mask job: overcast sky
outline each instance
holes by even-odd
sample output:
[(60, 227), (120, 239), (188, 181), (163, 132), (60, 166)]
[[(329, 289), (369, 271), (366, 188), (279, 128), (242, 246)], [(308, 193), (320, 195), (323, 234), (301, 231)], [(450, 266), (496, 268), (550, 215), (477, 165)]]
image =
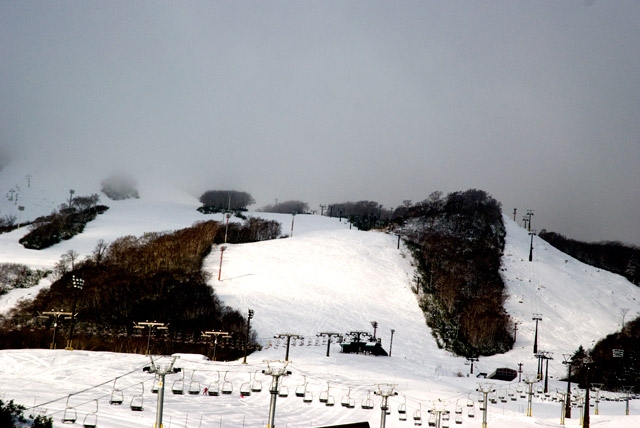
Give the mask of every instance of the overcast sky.
[(501, 202), (505, 212), (535, 210), (533, 228), (552, 230), (583, 241), (615, 240), (640, 245), (640, 1), (598, 1), (425, 1), (10, 1), (0, 0), (0, 152), (5, 158), (36, 157), (56, 165), (61, 174), (107, 174), (113, 171), (130, 171), (140, 180), (163, 176), (180, 181), (198, 196), (205, 190), (230, 188), (251, 193), (259, 206), (291, 199), (303, 200), (316, 209), (319, 204), (371, 199), (391, 208), (406, 199), (418, 202), (434, 191), (483, 189)]

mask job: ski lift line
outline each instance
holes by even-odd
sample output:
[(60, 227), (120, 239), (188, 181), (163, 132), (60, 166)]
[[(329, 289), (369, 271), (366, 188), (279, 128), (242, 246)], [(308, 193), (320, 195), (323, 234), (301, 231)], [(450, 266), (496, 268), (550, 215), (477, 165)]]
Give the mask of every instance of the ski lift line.
[[(26, 411), (51, 404), (59, 401), (64, 400), (71, 396), (78, 395), (103, 386), (111, 383), (122, 377), (130, 375), (139, 371), (143, 368), (146, 364), (145, 364), (130, 371), (124, 374), (108, 380), (101, 383), (84, 389), (79, 391), (73, 392), (64, 396), (43, 403), (35, 404), (33, 406), (25, 408)], [(85, 404), (92, 401), (94, 399), (91, 399), (86, 402), (79, 405)], [(106, 394), (99, 398), (103, 398), (110, 394)], [(126, 389), (125, 387), (120, 389)]]

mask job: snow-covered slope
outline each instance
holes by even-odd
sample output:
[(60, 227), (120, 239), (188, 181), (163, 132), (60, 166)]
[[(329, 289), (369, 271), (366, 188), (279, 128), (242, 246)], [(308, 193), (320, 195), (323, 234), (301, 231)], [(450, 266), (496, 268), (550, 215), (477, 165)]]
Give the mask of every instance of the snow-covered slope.
[[(392, 383), (399, 395), (390, 398), (392, 413), (386, 417), (389, 428), (411, 426), (414, 412), (421, 411), (426, 426), (429, 408), (444, 406), (451, 411), (450, 426), (480, 426), (481, 414), (476, 400), (474, 418), (468, 416), (467, 399), (477, 400), (478, 379), (470, 375), (466, 362), (437, 348), (411, 290), (413, 273), (411, 257), (404, 248), (397, 249), (397, 238), (382, 232), (360, 232), (335, 218), (297, 215), (291, 238), (251, 244), (229, 245), (224, 254), (221, 281), (217, 281), (220, 255), (217, 247), (206, 260), (205, 268), (212, 272), (211, 285), (225, 303), (244, 312), (251, 308), (256, 312), (251, 324), (265, 348), (249, 356), (248, 362), (211, 362), (181, 358), (186, 389), (192, 379), (201, 389), (226, 378), (235, 390), (230, 396), (176, 395), (166, 391), (164, 426), (215, 427), (267, 426), (269, 406), (269, 378), (261, 374), (268, 361), (285, 359), (284, 341), (272, 337), (279, 334), (303, 334), (290, 348), (290, 376), (283, 379), (290, 396), (277, 398), (276, 422), (279, 426), (308, 427), (360, 421), (380, 425), (380, 398), (372, 394), (378, 383)], [(507, 240), (502, 269), (509, 293), (506, 310), (519, 322), (515, 350), (505, 354), (479, 360), (473, 371), (490, 372), (499, 366), (515, 368), (523, 362), (523, 377), (536, 373), (537, 361), (532, 354), (534, 323), (531, 315), (539, 313), (539, 349), (555, 353), (549, 363), (549, 390), (566, 390), (566, 384), (555, 380), (566, 373), (561, 354), (573, 352), (580, 345), (590, 347), (594, 341), (620, 328), (622, 308), (629, 309), (627, 320), (639, 313), (640, 290), (621, 277), (584, 265), (534, 237), (533, 263), (528, 261), (530, 237), (527, 232), (505, 217)], [(77, 412), (79, 423), (97, 407), (99, 427), (150, 427), (155, 421), (156, 395), (150, 392), (154, 377), (140, 369), (149, 362), (144, 356), (61, 350), (1, 350), (0, 355), (0, 399), (17, 401), (52, 416), (59, 427), (65, 410)], [(50, 268), (69, 249), (88, 256), (99, 238), (108, 242), (121, 235), (182, 228), (207, 217), (196, 211), (197, 200), (188, 196), (163, 202), (161, 198), (106, 202), (111, 208), (88, 226), (84, 233), (45, 251), (24, 250), (17, 242), (27, 229), (0, 235), (0, 262), (15, 262)], [(489, 427), (559, 426), (560, 404), (542, 396), (534, 398), (534, 417), (525, 417), (526, 401), (516, 393), (519, 383), (492, 382), (499, 393), (513, 393), (518, 400), (489, 405)], [(371, 321), (378, 321), (377, 334), (387, 352), (391, 346), (391, 328), (394, 332), (391, 358), (342, 354), (338, 345), (332, 343), (330, 356), (326, 358), (326, 342), (314, 335), (321, 332), (373, 331)], [(632, 401), (632, 416), (624, 416), (624, 402), (602, 401), (599, 416), (592, 415), (592, 423), (604, 428), (640, 426), (640, 405)], [(18, 299), (38, 290), (17, 290), (0, 298), (0, 312), (6, 312)], [(242, 383), (262, 381), (263, 391), (243, 398), (239, 393)], [(306, 404), (293, 391), (306, 380), (315, 400)], [(291, 215), (253, 214), (281, 221), (284, 233), (291, 233)], [(122, 406), (108, 404), (115, 382), (126, 398)], [(128, 405), (144, 388), (144, 412), (132, 412)], [(333, 408), (319, 402), (317, 398), (328, 390), (337, 402)], [(376, 407), (371, 411), (359, 407), (369, 394)], [(352, 409), (341, 406), (342, 398), (352, 397), (357, 405)], [(406, 404), (409, 420), (400, 422), (399, 405)], [(462, 408), (461, 424), (454, 424), (456, 407)], [(181, 375), (167, 376), (168, 390)], [(578, 409), (566, 426), (578, 425)]]

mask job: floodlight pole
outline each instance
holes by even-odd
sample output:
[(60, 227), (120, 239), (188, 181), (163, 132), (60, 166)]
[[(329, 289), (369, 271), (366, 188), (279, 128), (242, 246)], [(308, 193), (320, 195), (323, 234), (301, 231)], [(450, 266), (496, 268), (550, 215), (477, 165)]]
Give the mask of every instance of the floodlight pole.
[(378, 324), (378, 322), (376, 321), (371, 321), (371, 324), (374, 330), (373, 335), (374, 342), (376, 339), (376, 335)]
[(250, 327), (250, 322), (254, 315), (254, 310), (252, 309), (248, 309), (247, 326), (246, 334), (245, 336), (244, 355), (243, 364), (247, 364), (247, 350), (249, 341)]
[(229, 221), (231, 214), (227, 212), (225, 216), (226, 220), (225, 227), (225, 231), (224, 242), (226, 245), (227, 241), (228, 227)]
[(74, 290), (74, 296), (72, 309), (71, 314), (71, 320), (69, 334), (69, 338), (65, 349), (69, 350), (73, 350), (72, 343), (73, 337), (75, 316), (78, 290), (82, 290), (84, 284), (84, 280), (80, 278), (76, 278), (74, 274), (72, 277), (72, 283)]
[(274, 338), (285, 338), (285, 336), (287, 340), (286, 351), (285, 361), (288, 362), (290, 345), (290, 342), (292, 338), (296, 339), (300, 339), (303, 337), (302, 336), (295, 334), (286, 333), (284, 334), (279, 334), (274, 336)]
[(341, 337), (340, 333), (332, 332), (321, 332), (317, 334), (318, 337), (323, 336), (327, 336), (327, 346), (326, 357), (330, 357), (330, 350), (331, 338), (334, 337)]

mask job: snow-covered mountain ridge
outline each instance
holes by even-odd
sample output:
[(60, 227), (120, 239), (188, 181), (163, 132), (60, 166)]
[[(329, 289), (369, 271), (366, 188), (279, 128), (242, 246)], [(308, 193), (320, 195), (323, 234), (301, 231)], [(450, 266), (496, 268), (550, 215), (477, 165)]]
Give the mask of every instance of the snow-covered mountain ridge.
[[(268, 412), (267, 377), (258, 375), (265, 385), (264, 392), (241, 398), (238, 393), (241, 384), (266, 367), (264, 361), (284, 359), (283, 342), (272, 336), (287, 333), (304, 335), (290, 351), (291, 376), (284, 380), (292, 395), (278, 399), (277, 423), (284, 426), (305, 427), (366, 420), (373, 425), (380, 424), (380, 410), (361, 410), (360, 403), (381, 383), (393, 383), (399, 395), (392, 398), (392, 414), (387, 417), (387, 426), (408, 426), (414, 412), (421, 410), (426, 421), (427, 411), (442, 402), (452, 411), (470, 397), (476, 399), (477, 378), (468, 376), (467, 362), (437, 348), (412, 291), (413, 267), (408, 250), (397, 247), (397, 237), (379, 232), (360, 232), (337, 219), (318, 216), (250, 213), (280, 221), (290, 238), (250, 244), (228, 245), (219, 282), (217, 278), (221, 252), (215, 247), (204, 265), (212, 274), (211, 286), (225, 303), (244, 312), (250, 308), (256, 312), (251, 324), (266, 349), (249, 356), (249, 364), (180, 360), (188, 385), (190, 376), (204, 386), (216, 381), (219, 372), (236, 387), (231, 397), (167, 395), (165, 423), (183, 426), (256, 426), (264, 423)], [(629, 309), (628, 319), (640, 311), (640, 290), (625, 279), (578, 262), (534, 237), (533, 262), (528, 262), (530, 235), (505, 216), (507, 234), (502, 269), (509, 296), (506, 310), (519, 322), (515, 349), (505, 354), (482, 359), (474, 365), (475, 372), (490, 372), (499, 367), (523, 367), (524, 375), (536, 373), (537, 362), (532, 352), (535, 324), (531, 316), (540, 314), (538, 348), (554, 353), (554, 359), (549, 361), (550, 391), (566, 389), (566, 384), (555, 380), (566, 373), (561, 354), (574, 352), (580, 344), (588, 348), (597, 340), (621, 327), (621, 309)], [(148, 360), (141, 355), (41, 350), (0, 350), (0, 371), (5, 381), (0, 388), (0, 397), (21, 402), (53, 416), (58, 427), (65, 407), (74, 407), (81, 418), (93, 411), (97, 399), (100, 427), (153, 426), (156, 396), (149, 392), (153, 377), (139, 370)], [(108, 242), (123, 235), (183, 228), (198, 220), (216, 218), (198, 213), (196, 197), (146, 198), (143, 191), (139, 200), (102, 201), (111, 208), (89, 224), (82, 234), (43, 251), (27, 250), (17, 243), (26, 228), (0, 235), (0, 262), (22, 263), (39, 267), (52, 267), (68, 249), (86, 257), (100, 238)], [(533, 418), (525, 418), (523, 401), (490, 406), (489, 425), (498, 427), (527, 426), (558, 426), (559, 404), (541, 397), (536, 399)], [(377, 335), (386, 349), (392, 348), (391, 358), (342, 354), (337, 344), (331, 345), (331, 357), (325, 357), (326, 347), (315, 335), (321, 332), (372, 331), (371, 320), (378, 323)], [(125, 406), (108, 405), (115, 377), (130, 401), (145, 384), (145, 412), (133, 412)], [(601, 426), (633, 426), (636, 416), (626, 417), (621, 403), (603, 404), (597, 420)], [(339, 406), (329, 409), (316, 398), (329, 388), (337, 401), (350, 394), (358, 404), (354, 410)], [(37, 289), (15, 290), (0, 299), (0, 310), (3, 314), (21, 298), (32, 297)], [(293, 395), (294, 388), (306, 380), (316, 399), (309, 405)], [(465, 414), (461, 427), (480, 425), (477, 401), (475, 419)], [(397, 407), (404, 402), (409, 410), (409, 421), (400, 421)], [(518, 383), (498, 383), (499, 388), (516, 390)], [(577, 426), (577, 416), (566, 424)]]

